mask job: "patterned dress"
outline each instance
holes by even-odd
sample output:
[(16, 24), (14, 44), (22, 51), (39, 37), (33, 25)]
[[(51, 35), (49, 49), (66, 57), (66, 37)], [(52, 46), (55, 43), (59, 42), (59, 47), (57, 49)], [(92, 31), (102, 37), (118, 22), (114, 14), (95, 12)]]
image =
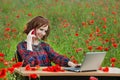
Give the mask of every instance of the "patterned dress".
[(17, 46), (17, 55), (18, 53), (23, 61), (23, 66), (27, 66), (25, 65), (30, 64), (30, 66), (36, 66), (34, 65), (45, 66), (51, 66), (51, 62), (52, 62), (61, 66), (68, 66), (68, 63), (69, 59), (68, 58), (64, 56), (59, 54), (52, 49), (49, 44), (45, 43), (46, 42), (41, 42), (37, 45), (32, 45), (33, 51), (27, 50), (27, 42), (25, 41), (20, 42)]

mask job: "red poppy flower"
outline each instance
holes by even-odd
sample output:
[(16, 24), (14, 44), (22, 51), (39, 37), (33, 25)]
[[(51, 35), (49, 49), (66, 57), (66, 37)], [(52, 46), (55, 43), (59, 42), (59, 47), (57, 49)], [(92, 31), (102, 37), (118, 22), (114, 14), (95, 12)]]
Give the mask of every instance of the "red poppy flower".
[(40, 66), (38, 66), (38, 65), (34, 67), (30, 67), (30, 64), (29, 64), (25, 66), (25, 70), (30, 71), (28, 70), (34, 71), (40, 68)]
[(115, 63), (111, 63), (111, 67), (115, 67)]
[(15, 28), (10, 31), (12, 32), (17, 32), (17, 30)]
[(6, 16), (4, 17), (7, 19), (10, 17)]
[(6, 26), (10, 26), (12, 24), (8, 23), (7, 22)]
[(89, 37), (93, 37), (93, 34), (89, 34)]
[(8, 33), (11, 29), (8, 27), (4, 29), (6, 30), (4, 31), (8, 31)]
[(3, 68), (4, 69), (0, 70), (0, 78), (4, 78), (6, 75), (7, 70)]
[(89, 44), (89, 40), (86, 40), (85, 43), (88, 44)]
[(94, 24), (94, 20), (90, 20), (89, 23), (90, 25)]
[(32, 13), (28, 13), (28, 16), (32, 16)]
[(38, 69), (41, 67), (38, 65), (35, 66), (37, 70)]
[(114, 48), (117, 48), (118, 47), (117, 43), (114, 43), (112, 44)]
[(14, 71), (14, 67), (10, 67), (9, 69), (8, 67), (8, 71), (10, 71), (11, 75)]
[(16, 18), (20, 18), (20, 15), (17, 15)]
[(56, 66), (50, 66), (41, 70), (45, 71), (54, 72), (62, 71), (63, 73), (64, 69), (63, 71), (59, 65), (54, 65)]
[(103, 34), (104, 34), (108, 33), (104, 31)]
[(113, 57), (110, 59), (110, 61), (111, 63), (116, 62), (117, 59)]
[[(111, 38), (111, 42), (114, 43), (115, 42), (115, 38)], [(113, 36), (112, 34), (111, 36)]]
[(105, 24), (103, 27), (104, 29), (108, 27), (106, 26)]
[(97, 34), (98, 32), (99, 34), (100, 30), (97, 26), (96, 31)]
[(3, 62), (4, 61), (4, 57), (0, 57), (0, 62)]
[(78, 61), (74, 59), (71, 61), (76, 64), (78, 64)]
[(10, 34), (8, 33), (4, 33), (4, 37), (10, 39)]
[(30, 78), (35, 79), (37, 78), (37, 74), (30, 74)]
[(65, 29), (67, 27), (71, 25), (68, 23), (66, 23), (63, 25)]
[(77, 50), (76, 48), (76, 53), (79, 53), (77, 52), (84, 50), (82, 48), (78, 48)]
[(77, 33), (75, 33), (75, 36), (79, 36), (79, 34)]
[(82, 26), (86, 26), (86, 22), (82, 22)]
[(91, 12), (91, 15), (94, 16), (96, 14), (93, 12)]
[(39, 69), (41, 67), (38, 65), (34, 66), (36, 67), (31, 67), (31, 70), (34, 71)]
[(101, 46), (99, 46), (95, 49), (102, 51), (103, 49), (103, 47)]
[(109, 68), (108, 67), (104, 67), (106, 68), (103, 68), (104, 73), (105, 72), (109, 72)]
[(88, 48), (90, 51), (94, 48), (92, 46), (88, 46)]
[(15, 61), (16, 61), (16, 58), (14, 57), (10, 60)]
[(108, 51), (110, 49), (108, 48), (104, 48), (105, 51)]
[(109, 42), (108, 38), (107, 40), (106, 38), (105, 42)]
[(117, 13), (118, 12), (114, 12), (113, 10), (112, 14), (116, 15)]
[(117, 22), (117, 20), (115, 18), (113, 22), (114, 22), (115, 25)]
[(88, 79), (91, 80), (98, 80), (98, 78), (92, 76)]
[(97, 37), (102, 36), (102, 34), (98, 34), (97, 32), (96, 36), (99, 36)]
[(25, 66), (25, 70), (31, 70), (30, 64), (29, 64)]
[(100, 67), (99, 70), (102, 70), (104, 68)]
[(12, 67), (17, 68), (21, 67), (23, 63), (21, 62), (17, 62), (15, 65), (14, 63)]
[(105, 18), (102, 18), (102, 19), (106, 24), (107, 19), (108, 18), (103, 17)]
[(71, 56), (70, 59), (75, 59), (75, 57), (73, 56)]
[(0, 53), (0, 57), (4, 57), (4, 55), (1, 51)]
[(37, 67), (31, 67), (31, 69), (29, 70), (33, 71), (37, 70)]
[(4, 61), (4, 65), (7, 66), (8, 66), (9, 62), (8, 64), (8, 61)]

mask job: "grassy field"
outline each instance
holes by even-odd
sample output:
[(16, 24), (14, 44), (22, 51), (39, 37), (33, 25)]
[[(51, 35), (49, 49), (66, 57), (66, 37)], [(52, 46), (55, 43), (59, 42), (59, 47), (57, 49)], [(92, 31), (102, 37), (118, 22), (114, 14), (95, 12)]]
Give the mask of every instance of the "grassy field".
[(23, 31), (27, 22), (34, 17), (39, 15), (47, 18), (51, 21), (50, 22), (51, 31), (47, 41), (54, 49), (57, 52), (64, 55), (69, 57), (73, 62), (80, 63), (86, 52), (95, 51), (104, 51), (108, 52), (103, 63), (102, 66), (111, 66), (111, 64), (110, 59), (115, 58), (116, 63), (115, 61), (114, 65), (117, 67), (120, 67), (120, 15), (120, 0), (0, 0), (0, 53), (4, 53), (5, 54), (5, 58), (4, 63), (0, 62), (0, 68), (7, 67), (9, 66), (2, 65), (6, 62), (11, 60), (14, 56), (14, 54), (16, 50), (16, 45), (21, 41), (26, 39), (26, 35), (24, 33), (23, 35)]

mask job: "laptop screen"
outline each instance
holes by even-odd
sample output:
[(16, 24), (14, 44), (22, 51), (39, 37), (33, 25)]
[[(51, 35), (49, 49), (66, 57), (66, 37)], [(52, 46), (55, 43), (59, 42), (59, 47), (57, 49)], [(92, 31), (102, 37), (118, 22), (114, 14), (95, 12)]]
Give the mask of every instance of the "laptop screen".
[(87, 71), (98, 70), (100, 67), (103, 61), (106, 54), (106, 52), (88, 52), (85, 57), (83, 61), (81, 66), (80, 71)]

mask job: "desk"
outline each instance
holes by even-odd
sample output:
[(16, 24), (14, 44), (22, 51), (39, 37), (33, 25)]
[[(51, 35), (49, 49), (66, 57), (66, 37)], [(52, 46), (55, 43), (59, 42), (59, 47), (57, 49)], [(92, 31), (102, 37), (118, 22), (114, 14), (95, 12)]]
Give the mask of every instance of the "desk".
[[(100, 80), (120, 80), (120, 69), (118, 68), (112, 67), (114, 68), (110, 67), (109, 70), (109, 72), (105, 72), (98, 70), (99, 71), (89, 72), (72, 72), (68, 71), (62, 72), (50, 72), (38, 70), (36, 71), (25, 71), (25, 68), (24, 67), (20, 67), (22, 68), (15, 69), (15, 73), (18, 73), (23, 76), (29, 76), (30, 74), (34, 74), (34, 73), (40, 76), (41, 80), (73, 80), (71, 79), (76, 80), (81, 80), (79, 79), (84, 80), (89, 80), (90, 75), (91, 76), (94, 76), (98, 78)], [(43, 66), (41, 69), (44, 68)]]

